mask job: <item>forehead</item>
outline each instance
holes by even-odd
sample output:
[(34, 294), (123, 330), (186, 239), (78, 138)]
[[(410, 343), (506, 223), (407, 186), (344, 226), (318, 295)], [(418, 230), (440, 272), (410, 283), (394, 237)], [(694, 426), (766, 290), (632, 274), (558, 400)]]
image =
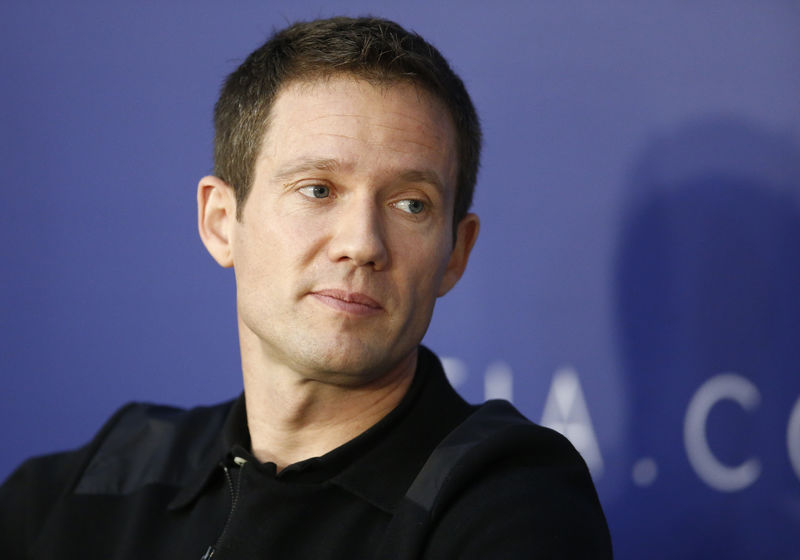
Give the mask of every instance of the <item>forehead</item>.
[(434, 96), (412, 83), (396, 82), (376, 84), (348, 75), (291, 82), (280, 90), (271, 109), (259, 159), (276, 161), (290, 157), (322, 157), (343, 158), (365, 162), (367, 156), (378, 156), (388, 162), (407, 167), (434, 167), (441, 173), (443, 182), (454, 185), (457, 165), (455, 128), (445, 105)]

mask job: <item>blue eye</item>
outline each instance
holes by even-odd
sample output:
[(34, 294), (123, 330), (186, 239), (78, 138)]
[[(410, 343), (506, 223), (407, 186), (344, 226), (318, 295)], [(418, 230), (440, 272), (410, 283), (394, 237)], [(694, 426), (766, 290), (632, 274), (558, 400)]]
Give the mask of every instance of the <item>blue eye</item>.
[(412, 214), (418, 214), (422, 212), (425, 208), (425, 204), (423, 201), (411, 199), (403, 200), (395, 203), (395, 207)]
[(310, 185), (299, 188), (299, 192), (305, 196), (311, 198), (315, 198), (319, 199), (326, 198), (330, 196), (330, 188), (326, 186), (322, 185)]

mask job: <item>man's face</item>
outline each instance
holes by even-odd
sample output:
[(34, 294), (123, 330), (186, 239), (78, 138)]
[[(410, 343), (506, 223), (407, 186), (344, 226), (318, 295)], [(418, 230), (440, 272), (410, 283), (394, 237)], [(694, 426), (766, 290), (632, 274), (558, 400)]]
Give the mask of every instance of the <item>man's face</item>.
[(449, 290), (459, 278), (478, 228), (474, 215), (454, 248), (451, 226), (458, 164), (454, 128), (445, 107), (425, 92), (403, 82), (383, 87), (345, 76), (322, 81), (289, 83), (276, 98), (261, 152), (256, 162), (254, 182), (240, 220), (232, 227), (231, 246), (236, 278), (240, 335), (244, 352), (256, 352), (274, 365), (287, 367), (308, 378), (355, 386), (372, 381), (414, 356), (429, 323), (436, 298)]

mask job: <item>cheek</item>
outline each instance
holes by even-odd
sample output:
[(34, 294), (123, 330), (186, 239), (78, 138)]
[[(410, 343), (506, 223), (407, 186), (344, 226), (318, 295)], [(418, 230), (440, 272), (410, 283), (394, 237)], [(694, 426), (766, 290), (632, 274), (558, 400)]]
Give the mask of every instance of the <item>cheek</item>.
[[(275, 281), (279, 281), (281, 276), (286, 276), (286, 267), (285, 258), (282, 254), (283, 248), (282, 244), (274, 240), (268, 231), (260, 228), (246, 227), (239, 232), (234, 245), (234, 267), (238, 294), (240, 298), (248, 298), (252, 296), (258, 296), (264, 290), (264, 286), (270, 286), (275, 287)], [(284, 275), (276, 274), (276, 270), (284, 270)]]
[(421, 302), (428, 299), (435, 299), (449, 260), (449, 245), (431, 243), (430, 238), (437, 238), (432, 236), (422, 239), (415, 237), (410, 243), (404, 244), (403, 248), (397, 253), (396, 263), (405, 269), (404, 281), (416, 296), (417, 300)]
[(243, 228), (239, 250), (249, 269), (262, 274), (274, 274), (279, 275), (278, 271), (288, 272), (294, 266), (306, 261), (318, 240), (322, 229), (313, 221), (298, 216), (273, 214), (269, 221)]

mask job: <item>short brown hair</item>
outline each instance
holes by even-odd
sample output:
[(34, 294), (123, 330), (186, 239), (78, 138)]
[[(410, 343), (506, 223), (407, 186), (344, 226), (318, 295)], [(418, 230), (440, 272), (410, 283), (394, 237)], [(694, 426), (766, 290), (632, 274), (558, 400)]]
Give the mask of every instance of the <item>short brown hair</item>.
[(481, 142), (481, 131), (476, 111), (461, 79), (455, 74), (439, 51), (417, 34), (406, 30), (394, 22), (373, 17), (355, 18), (338, 17), (329, 19), (296, 23), (272, 35), (267, 42), (255, 51), (227, 78), (215, 107), (214, 120), (215, 130), (214, 173), (233, 187), (237, 202), (237, 217), (241, 219), (241, 212), (253, 182), (255, 164), (265, 133), (272, 105), (280, 89), (291, 81), (326, 77), (342, 73), (365, 79), (373, 83), (410, 82), (423, 88), (440, 100), (450, 112), (455, 127), (459, 163), (454, 208), (454, 229), (470, 208), (479, 165)]

